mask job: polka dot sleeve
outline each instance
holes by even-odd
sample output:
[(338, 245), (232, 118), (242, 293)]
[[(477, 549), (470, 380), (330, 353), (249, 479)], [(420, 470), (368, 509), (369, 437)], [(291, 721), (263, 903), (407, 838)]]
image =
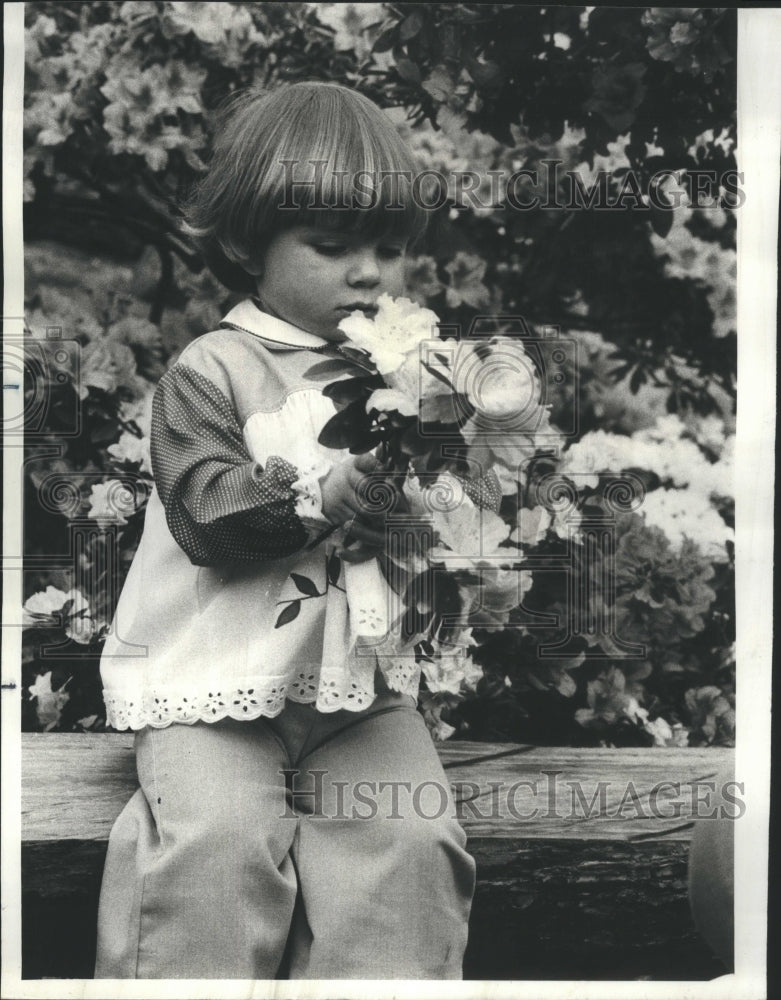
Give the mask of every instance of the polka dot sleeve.
[(308, 532), (295, 513), (297, 495), (291, 486), (300, 477), (297, 469), (282, 458), (271, 455), (263, 468), (250, 457), (232, 403), (215, 384), (187, 365), (177, 363), (160, 381), (153, 402), (151, 453), (155, 482), (166, 513), (167, 524), (175, 540), (197, 566), (234, 561), (246, 562), (284, 557), (301, 549), (308, 541)]

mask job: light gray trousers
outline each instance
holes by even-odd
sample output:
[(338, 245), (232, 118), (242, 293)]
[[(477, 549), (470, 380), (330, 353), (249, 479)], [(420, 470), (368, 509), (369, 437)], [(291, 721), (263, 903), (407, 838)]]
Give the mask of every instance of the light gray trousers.
[(135, 738), (140, 787), (119, 817), (111, 833), (99, 908), (97, 978), (388, 979), (460, 979), (475, 875), (444, 771), (425, 725), (409, 696), (385, 692), (364, 712), (317, 713), (312, 706), (290, 703), (278, 718), (142, 729)]

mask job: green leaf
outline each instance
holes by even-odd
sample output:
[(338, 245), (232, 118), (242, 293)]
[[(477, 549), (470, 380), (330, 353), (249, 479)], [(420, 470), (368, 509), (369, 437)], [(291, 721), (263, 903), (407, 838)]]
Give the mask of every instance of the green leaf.
[(357, 348), (345, 346), (340, 346), (341, 353), (359, 365), (365, 368), (370, 365), (373, 369), (374, 365), (368, 353)]
[(630, 382), (630, 390), (633, 394), (637, 393), (640, 387), (646, 383), (647, 379), (647, 375), (643, 368), (642, 369), (639, 365), (631, 377)]
[(378, 53), (382, 53), (390, 50), (396, 44), (398, 29), (398, 24), (394, 23), (393, 25), (382, 32), (373, 45), (372, 51)]
[(430, 447), (430, 441), (421, 437), (415, 422), (402, 433), (400, 444), (402, 453), (413, 456), (426, 454)]
[(430, 94), (433, 99), (439, 103), (444, 104), (450, 99), (455, 89), (455, 84), (447, 68), (443, 66), (436, 66), (431, 73), (422, 83), (423, 89)]
[(290, 573), (291, 578), (299, 590), (304, 594), (311, 597), (317, 597), (321, 595), (313, 581), (307, 577), (296, 573)]
[(291, 622), (297, 618), (300, 612), (301, 606), (301, 600), (295, 600), (288, 605), (279, 615), (274, 628), (279, 628)]
[(338, 583), (341, 573), (342, 562), (338, 555), (334, 551), (328, 559), (326, 565), (328, 581), (335, 586)]
[(396, 61), (396, 69), (400, 76), (407, 82), (414, 84), (420, 84), (422, 79), (419, 67), (409, 59), (405, 58), (401, 58)]
[(314, 365), (305, 372), (304, 377), (308, 378), (319, 379), (324, 378), (348, 369), (348, 365), (342, 359), (330, 359)]
[(96, 444), (107, 444), (113, 441), (117, 438), (117, 427), (115, 423), (108, 423), (101, 426), (93, 427), (90, 434), (91, 441)]
[(419, 33), (423, 25), (423, 19), (419, 13), (413, 12), (402, 22), (399, 31), (399, 36), (402, 42), (407, 42)]
[(361, 437), (365, 434), (371, 425), (369, 417), (365, 410), (365, 405), (363, 399), (358, 399), (336, 413), (323, 427), (318, 438), (318, 442), (325, 447), (340, 449), (348, 448)]
[(332, 382), (323, 389), (323, 395), (339, 403), (345, 404), (360, 400), (365, 401), (370, 394), (372, 387), (368, 384), (366, 378), (356, 377)]
[(501, 81), (502, 71), (498, 64), (488, 61), (482, 63), (475, 60), (469, 60), (467, 67), (467, 71), (477, 85), (482, 88), (495, 88)]

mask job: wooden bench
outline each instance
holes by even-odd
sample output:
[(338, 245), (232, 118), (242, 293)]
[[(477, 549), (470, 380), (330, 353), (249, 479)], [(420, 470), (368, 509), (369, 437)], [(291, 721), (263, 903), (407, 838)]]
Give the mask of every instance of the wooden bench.
[[(439, 747), (479, 871), (465, 965), (466, 979), (711, 979), (727, 971), (694, 930), (687, 899), (687, 855), (695, 790), (732, 766), (733, 751), (721, 749), (573, 749), (452, 741)], [(106, 842), (112, 823), (137, 785), (131, 735), (27, 734), (22, 739), (22, 803), (23, 977), (90, 978), (94, 960), (96, 910)]]

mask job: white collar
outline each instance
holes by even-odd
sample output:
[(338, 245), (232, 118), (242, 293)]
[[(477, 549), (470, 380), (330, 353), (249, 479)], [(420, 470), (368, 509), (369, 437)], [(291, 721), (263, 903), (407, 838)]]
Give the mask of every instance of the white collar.
[(262, 311), (251, 299), (246, 299), (235, 306), (220, 323), (220, 327), (234, 327), (250, 333), (266, 342), (271, 349), (283, 350), (293, 348), (321, 348), (328, 344), (327, 340)]

